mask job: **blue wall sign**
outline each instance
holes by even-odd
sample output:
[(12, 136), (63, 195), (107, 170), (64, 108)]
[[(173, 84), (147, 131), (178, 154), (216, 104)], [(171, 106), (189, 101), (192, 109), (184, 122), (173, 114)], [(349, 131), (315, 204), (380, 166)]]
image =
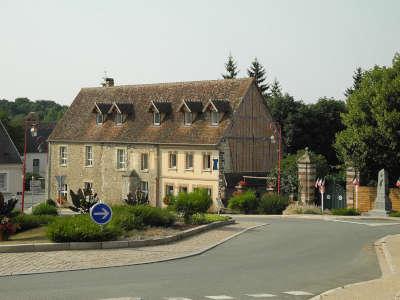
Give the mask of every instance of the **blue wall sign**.
[(213, 170), (218, 170), (218, 159), (213, 159)]
[(92, 220), (96, 223), (100, 225), (104, 225), (108, 223), (111, 220), (112, 216), (112, 212), (111, 207), (104, 203), (97, 203), (90, 208), (90, 215)]

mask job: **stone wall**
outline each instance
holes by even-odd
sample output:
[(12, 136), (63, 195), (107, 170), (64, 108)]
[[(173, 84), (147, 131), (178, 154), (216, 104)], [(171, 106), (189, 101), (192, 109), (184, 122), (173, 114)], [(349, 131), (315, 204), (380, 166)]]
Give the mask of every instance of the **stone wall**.
[(304, 203), (310, 203), (314, 201), (315, 190), (316, 172), (315, 164), (311, 162), (310, 156), (306, 148), (305, 154), (298, 160), (298, 171), (299, 187), (300, 201)]

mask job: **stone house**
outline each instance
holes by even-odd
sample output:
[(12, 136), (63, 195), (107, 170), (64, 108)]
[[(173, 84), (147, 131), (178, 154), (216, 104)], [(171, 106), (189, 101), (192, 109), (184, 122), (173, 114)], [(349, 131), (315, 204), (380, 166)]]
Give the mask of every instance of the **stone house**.
[(69, 109), (58, 123), (49, 138), (49, 182), (48, 190), (50, 198), (67, 197), (70, 189), (74, 190), (86, 186), (92, 187), (104, 202), (117, 202), (123, 200), (128, 193), (139, 189), (148, 193), (150, 203), (155, 206), (163, 206), (163, 199), (166, 195), (192, 191), (197, 188), (207, 188), (214, 202), (214, 208), (218, 205), (218, 199), (225, 200), (227, 186), (226, 175), (234, 173), (265, 173), (274, 166), (277, 158), (276, 145), (271, 143), (270, 114), (253, 78), (239, 79), (119, 86), (114, 86), (111, 80), (102, 87), (83, 88), (76, 97)]
[(22, 190), (22, 161), (19, 153), (16, 147), (10, 137), (4, 125), (0, 119), (0, 191), (5, 197), (7, 199), (14, 197), (21, 194)]

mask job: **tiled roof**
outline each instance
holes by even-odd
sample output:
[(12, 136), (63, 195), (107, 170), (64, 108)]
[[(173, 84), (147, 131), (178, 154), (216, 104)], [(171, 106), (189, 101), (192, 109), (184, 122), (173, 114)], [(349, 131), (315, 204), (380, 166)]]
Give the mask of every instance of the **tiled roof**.
[[(170, 83), (108, 87), (83, 88), (76, 97), (69, 109), (57, 125), (49, 139), (51, 141), (112, 142), (168, 144), (217, 144), (221, 138), (231, 122), (230, 116), (238, 107), (254, 80), (250, 78), (238, 79)], [(182, 113), (176, 111), (184, 100), (200, 101), (203, 107), (208, 103), (210, 99), (228, 99), (231, 110), (222, 120), (219, 126), (211, 126), (206, 114), (200, 114), (196, 120), (191, 126), (184, 126)], [(100, 126), (96, 126), (95, 116), (92, 112), (95, 102), (111, 104), (115, 102), (133, 105), (134, 116), (129, 116), (122, 125), (116, 126), (111, 119)], [(153, 115), (149, 110), (152, 100), (156, 109), (166, 112), (170, 112), (163, 120), (160, 126), (153, 126)]]
[(0, 119), (0, 164), (21, 164), (22, 162), (19, 153), (9, 135), (5, 127), (1, 121)]

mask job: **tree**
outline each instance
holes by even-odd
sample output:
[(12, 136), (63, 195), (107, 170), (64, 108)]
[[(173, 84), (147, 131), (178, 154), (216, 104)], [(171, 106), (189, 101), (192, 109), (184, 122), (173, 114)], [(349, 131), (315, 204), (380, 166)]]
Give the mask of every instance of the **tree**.
[(361, 82), (363, 74), (363, 72), (361, 68), (359, 66), (354, 73), (353, 78), (353, 86), (349, 88), (346, 89), (345, 93), (344, 93), (346, 97), (350, 96), (352, 93), (360, 87)]
[(250, 66), (247, 70), (248, 76), (251, 77), (255, 78), (256, 83), (260, 91), (266, 98), (268, 95), (269, 84), (265, 82), (266, 80), (266, 72), (263, 66), (258, 62), (257, 58), (254, 58), (254, 59)]
[(225, 65), (226, 73), (221, 76), (225, 79), (232, 79), (236, 78), (239, 72), (237, 69), (237, 64), (232, 55), (230, 54), (229, 54), (227, 63)]
[(358, 88), (353, 91), (347, 98), (347, 113), (342, 114), (342, 118), (345, 128), (344, 130), (337, 134), (335, 146), (340, 157), (345, 162), (352, 163), (361, 172), (361, 180), (362, 184), (374, 182), (380, 169), (385, 168), (389, 173), (390, 180), (394, 182), (396, 178), (400, 176), (400, 54), (397, 53), (394, 57), (392, 67), (378, 66), (364, 72)]
[(271, 91), (270, 96), (276, 98), (278, 98), (282, 96), (282, 90), (279, 81), (275, 78), (273, 82), (271, 87)]

